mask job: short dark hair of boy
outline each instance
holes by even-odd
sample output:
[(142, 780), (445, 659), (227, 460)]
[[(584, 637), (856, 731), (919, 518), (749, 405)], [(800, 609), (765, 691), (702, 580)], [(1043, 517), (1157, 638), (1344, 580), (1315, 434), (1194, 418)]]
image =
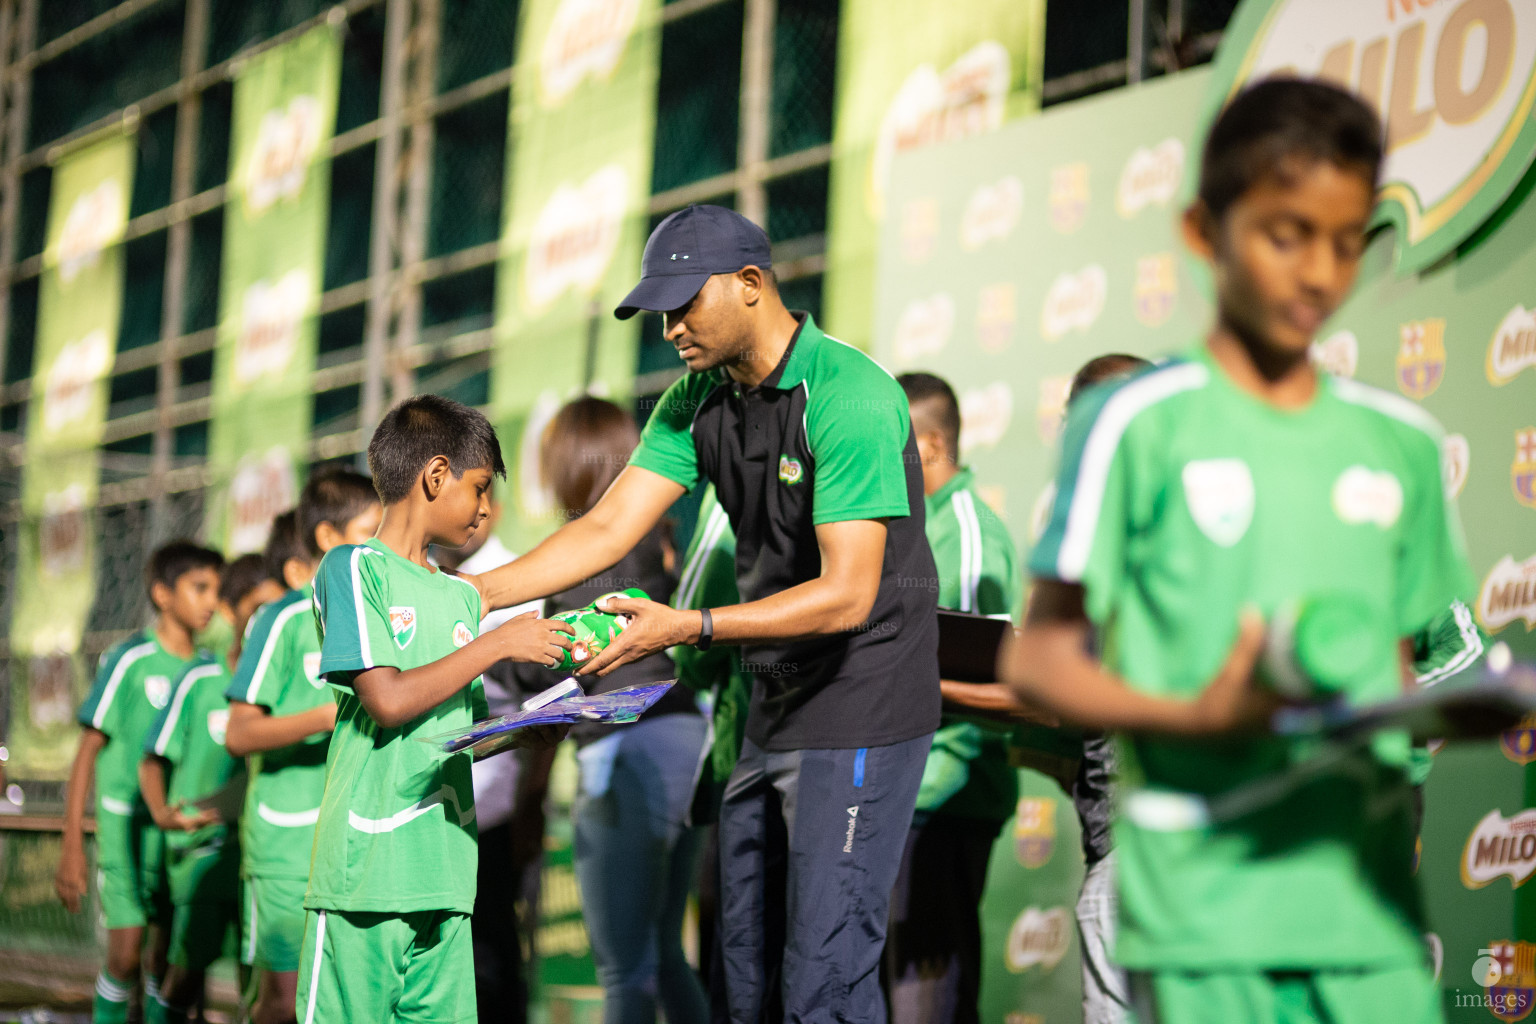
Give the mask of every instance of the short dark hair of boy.
[(300, 495), (297, 508), (300, 531), (310, 559), (316, 561), (325, 553), (319, 548), (315, 534), (320, 524), (329, 523), (339, 532), (344, 531), (348, 523), (363, 514), (380, 500), (372, 480), (360, 473), (345, 469), (333, 469), (316, 474), (307, 483)]
[(1093, 358), (1078, 369), (1072, 380), (1066, 404), (1071, 405), (1084, 391), (1096, 384), (1112, 379), (1128, 377), (1152, 365), (1149, 361), (1140, 357), (1123, 353), (1112, 353)]
[(929, 413), (944, 436), (948, 454), (952, 460), (958, 460), (961, 419), (959, 403), (951, 386), (943, 379), (933, 374), (924, 372), (909, 372), (895, 378), (906, 394), (910, 407), (915, 407), (922, 403), (930, 403)]
[(203, 568), (222, 570), (225, 563), (221, 553), (186, 539), (170, 541), (153, 552), (146, 567), (146, 591), (152, 595), (154, 585), (159, 582), (173, 589), (178, 581), (186, 573)]
[(261, 554), (249, 553), (228, 562), (221, 577), (219, 592), (220, 600), (232, 607), (236, 605), (269, 577), (265, 560)]
[(406, 498), (429, 461), (436, 456), (445, 456), (456, 479), (471, 469), (486, 468), (505, 479), (505, 468), (496, 432), (482, 413), (443, 396), (429, 394), (411, 397), (399, 403), (385, 415), (374, 432), (366, 455), (378, 498), (386, 507)]
[(284, 570), (286, 564), (291, 558), (307, 562), (311, 560), (309, 548), (305, 541), (299, 521), (299, 509), (295, 508), (280, 514), (274, 518), (262, 556), (266, 574), (271, 578), (287, 586)]
[(1265, 178), (1282, 178), (1294, 170), (1296, 161), (1328, 162), (1342, 169), (1356, 170), (1375, 187), (1383, 159), (1383, 131), (1379, 118), (1363, 101), (1345, 90), (1320, 81), (1289, 77), (1272, 77), (1248, 86), (1227, 105), (1207, 135), (1201, 164), (1198, 197), (1218, 221), (1238, 198)]

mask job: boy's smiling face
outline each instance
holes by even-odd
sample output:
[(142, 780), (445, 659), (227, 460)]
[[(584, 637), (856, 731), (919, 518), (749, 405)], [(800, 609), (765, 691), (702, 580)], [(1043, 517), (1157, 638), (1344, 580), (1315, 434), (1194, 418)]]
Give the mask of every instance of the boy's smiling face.
[(444, 472), (436, 495), (430, 506), (431, 514), (429, 529), (431, 542), (447, 547), (459, 547), (466, 543), (489, 516), (491, 511), (489, 493), (494, 474), (489, 466), (466, 470), (461, 477), (455, 477), (451, 471)]
[(1190, 246), (1213, 265), (1220, 322), (1238, 336), (1256, 358), (1284, 363), (1304, 358), (1319, 328), (1346, 298), (1356, 278), (1365, 245), (1365, 229), (1374, 205), (1374, 188), (1365, 171), (1327, 161), (1295, 158), (1256, 182), (1228, 208), (1217, 223), (1198, 202), (1185, 216), (1185, 233)]

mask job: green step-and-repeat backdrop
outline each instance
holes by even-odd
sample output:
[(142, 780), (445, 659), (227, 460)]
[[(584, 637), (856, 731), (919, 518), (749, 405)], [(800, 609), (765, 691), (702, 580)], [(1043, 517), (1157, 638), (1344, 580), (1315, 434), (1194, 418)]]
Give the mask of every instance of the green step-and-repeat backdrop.
[[(1243, 80), (1284, 68), (1323, 73), (1379, 99), (1390, 132), (1383, 201), (1357, 289), (1321, 335), (1315, 356), (1327, 369), (1417, 400), (1447, 427), (1443, 472), (1448, 491), (1458, 496), (1479, 588), (1474, 609), (1483, 626), (1520, 661), (1536, 661), (1536, 459), (1536, 134), (1536, 8), (1493, 0), (1427, 5), (1341, 5), (1320, 0), (1257, 0), (1240, 7), (1215, 66), (1048, 111), (984, 135), (899, 155), (891, 167), (873, 312), (875, 354), (894, 372), (927, 368), (950, 379), (962, 401), (964, 460), (975, 467), (983, 492), (1025, 550), (1041, 524), (1068, 383), (1083, 361), (1106, 352), (1164, 355), (1197, 344), (1210, 318), (1209, 276), (1181, 250), (1177, 219), (1194, 186), (1204, 125)], [(1451, 1021), (1519, 1020), (1536, 1007), (1536, 887), (1527, 886), (1536, 860), (1536, 721), (1494, 743), (1442, 748), (1428, 783), (1419, 867), (1431, 919), (1427, 942)], [(986, 903), (983, 1022), (1014, 1024), (1080, 1020), (1077, 947), (1072, 912), (1082, 867), (1073, 804), (1050, 778), (1025, 771), (1025, 796), (994, 851)]]

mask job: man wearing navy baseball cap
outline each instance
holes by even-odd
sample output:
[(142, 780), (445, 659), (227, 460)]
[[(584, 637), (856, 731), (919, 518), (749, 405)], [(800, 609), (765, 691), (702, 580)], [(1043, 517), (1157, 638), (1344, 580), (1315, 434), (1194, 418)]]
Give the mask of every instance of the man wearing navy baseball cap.
[(641, 280), (614, 312), (623, 319), (642, 309), (662, 313), (665, 336), (690, 371), (663, 394), (628, 465), (596, 506), (514, 563), (478, 578), (488, 607), (501, 607), (560, 590), (615, 564), (698, 482), (710, 480), (737, 536), (736, 567), (742, 604), (684, 611), (645, 600), (611, 599), (606, 609), (632, 617), (622, 636), (579, 673), (592, 676), (675, 644), (737, 643), (754, 687), (743, 749), (720, 811), (722, 938), (729, 1017), (740, 1024), (755, 1024), (768, 1008), (782, 1006), (783, 1019), (883, 1022), (887, 1017), (878, 974), (892, 890), (940, 706), (934, 564), (925, 536), (922, 474), (904, 392), (870, 357), (824, 334), (807, 313), (786, 310), (777, 290), (767, 236), (745, 217), (716, 206), (693, 206), (669, 216), (653, 231), (643, 254)]

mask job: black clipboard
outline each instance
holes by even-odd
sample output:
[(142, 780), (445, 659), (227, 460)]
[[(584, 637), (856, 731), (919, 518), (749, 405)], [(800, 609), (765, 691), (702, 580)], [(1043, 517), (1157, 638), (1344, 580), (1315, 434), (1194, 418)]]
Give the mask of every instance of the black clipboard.
[(938, 613), (938, 658), (941, 678), (962, 682), (981, 683), (997, 683), (996, 665), (999, 649), (1012, 627), (1011, 622), (1006, 619), (940, 609)]

